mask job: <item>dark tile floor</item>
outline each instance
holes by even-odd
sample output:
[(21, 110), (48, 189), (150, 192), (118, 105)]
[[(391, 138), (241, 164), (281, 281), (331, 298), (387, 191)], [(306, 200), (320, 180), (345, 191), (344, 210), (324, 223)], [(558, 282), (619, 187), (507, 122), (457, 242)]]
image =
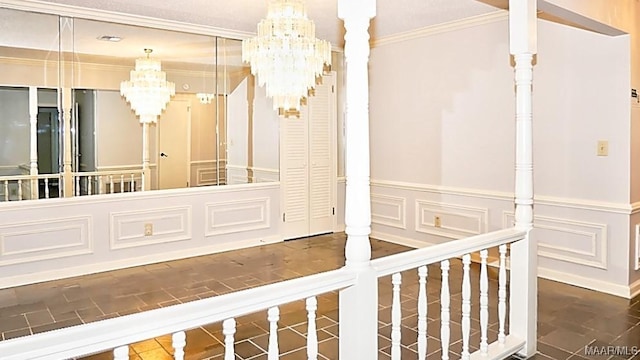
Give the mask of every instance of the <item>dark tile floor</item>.
[[(340, 267), (344, 262), (344, 233), (315, 237), (224, 253), (0, 290), (0, 330), (3, 340), (195, 300)], [(539, 285), (538, 359), (640, 359), (640, 353), (632, 355), (633, 346), (640, 348), (640, 298), (629, 300), (541, 279)], [(282, 306), (279, 332), (281, 360), (306, 359), (306, 314), (303, 301)], [(236, 349), (237, 360), (265, 360), (268, 341), (266, 313), (262, 312), (237, 318)], [(320, 359), (338, 359), (338, 293), (330, 293), (319, 297), (317, 319)], [(404, 360), (416, 357), (416, 302), (418, 287), (417, 276), (414, 271), (402, 274), (402, 351)], [(220, 323), (187, 331), (186, 359), (223, 359), (223, 338)], [(430, 266), (428, 285), (428, 359), (441, 358), (439, 339), (440, 323), (440, 279), (438, 266)], [(461, 306), (461, 268), (459, 260), (452, 260), (451, 281), (451, 335), (450, 358), (460, 358), (461, 342), (460, 310)], [(390, 277), (380, 279), (379, 296), (379, 359), (390, 359), (390, 320), (391, 288)], [(169, 335), (135, 344), (130, 347), (131, 360), (171, 359), (171, 340)], [(494, 340), (497, 336), (495, 271), (491, 268), (489, 340)], [(409, 250), (403, 246), (372, 240), (372, 253), (374, 258)], [(604, 346), (616, 346), (619, 351), (628, 347), (629, 356), (596, 356), (584, 353), (587, 345), (600, 349)], [(471, 349), (477, 349), (480, 337), (477, 302), (472, 305)], [(472, 289), (477, 300), (477, 266), (473, 266)], [(93, 360), (112, 359), (110, 352), (84, 358)]]

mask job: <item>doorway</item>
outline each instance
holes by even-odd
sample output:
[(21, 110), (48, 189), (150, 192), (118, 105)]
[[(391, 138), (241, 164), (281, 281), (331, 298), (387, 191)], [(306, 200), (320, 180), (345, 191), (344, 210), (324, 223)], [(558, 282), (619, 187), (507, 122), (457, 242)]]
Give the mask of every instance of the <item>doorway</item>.
[(157, 126), (158, 145), (156, 154), (158, 170), (158, 189), (169, 189), (189, 187), (190, 157), (190, 151), (189, 147), (190, 141), (191, 107), (189, 101), (173, 100), (168, 104), (166, 109), (158, 121)]

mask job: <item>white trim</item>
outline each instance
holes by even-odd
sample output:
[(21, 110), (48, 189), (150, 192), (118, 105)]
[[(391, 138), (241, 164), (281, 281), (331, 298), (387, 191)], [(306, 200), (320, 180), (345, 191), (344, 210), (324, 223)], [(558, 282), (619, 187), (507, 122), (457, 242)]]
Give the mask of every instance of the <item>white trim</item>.
[(449, 22), (430, 26), (384, 37), (371, 41), (371, 48), (425, 37), (447, 32), (454, 31), (477, 26), (502, 21), (506, 21), (508, 18), (508, 11), (503, 10), (499, 10), (494, 12), (483, 14)]
[[(373, 186), (404, 190), (469, 197), (503, 201), (513, 203), (514, 197), (513, 193), (488, 190), (454, 187), (394, 181), (380, 180), (372, 180), (371, 185)], [(538, 196), (534, 197), (535, 204), (539, 205), (578, 209), (623, 214), (628, 215), (635, 211), (640, 211), (640, 202), (632, 204), (606, 202), (580, 199), (549, 196)]]
[(142, 165), (113, 165), (111, 166), (96, 166), (96, 171), (102, 172), (117, 171), (126, 171), (131, 170), (142, 171)]
[(634, 270), (638, 271), (639, 269), (640, 271), (640, 224), (636, 224), (634, 228), (635, 232), (636, 233), (631, 236), (634, 236), (635, 240), (634, 258), (633, 261), (634, 265)]
[(633, 215), (640, 212), (640, 202), (635, 202), (631, 204), (631, 209), (630, 214)]
[(370, 235), (371, 238), (388, 242), (413, 248), (421, 248), (431, 246), (436, 244), (427, 242), (400, 236), (386, 233), (377, 231), (372, 231)]
[(629, 286), (629, 298), (634, 298), (639, 295), (640, 295), (640, 279), (639, 279), (633, 283)]
[(212, 245), (195, 249), (186, 249), (118, 260), (97, 263), (93, 263), (72, 267), (68, 267), (22, 275), (0, 278), (0, 289), (72, 277), (122, 269), (137, 266), (141, 266), (156, 263), (212, 254), (216, 253), (269, 244), (283, 241), (282, 237), (278, 235), (259, 239), (255, 239)]
[[(608, 228), (607, 224), (573, 220), (564, 218), (534, 215), (533, 225), (534, 229), (541, 229), (560, 232), (581, 236), (590, 239), (590, 251), (584, 251), (578, 250), (564, 246), (556, 246), (549, 243), (544, 243), (538, 242), (538, 256), (552, 259), (600, 269), (607, 270)], [(509, 227), (513, 226), (515, 219), (514, 211), (503, 211), (503, 227)], [(575, 227), (582, 227), (584, 230), (577, 230), (573, 228), (558, 226), (562, 224)], [(591, 257), (593, 260), (585, 259), (581, 257), (572, 256), (568, 254)], [(583, 228), (594, 229), (594, 231), (587, 231)], [(601, 240), (598, 243), (598, 234)], [(555, 222), (555, 226), (549, 225)]]
[[(193, 165), (211, 164), (215, 164), (219, 161), (215, 159), (211, 160), (198, 160), (190, 161), (190, 164)], [(223, 162), (222, 158), (221, 161), (222, 162)]]
[(538, 277), (543, 278), (593, 290), (625, 298), (631, 298), (633, 288), (636, 292), (640, 291), (640, 280), (630, 286), (626, 285), (622, 285), (595, 279), (591, 277), (585, 277), (565, 272), (550, 269), (541, 267), (538, 267)]
[(0, 202), (0, 214), (4, 211), (10, 211), (39, 208), (37, 209), (53, 208), (75, 204), (92, 203), (90, 204), (120, 202), (124, 199), (129, 200), (134, 200), (135, 198), (146, 199), (165, 199), (169, 197), (175, 197), (196, 196), (200, 194), (207, 195), (218, 193), (228, 193), (241, 192), (255, 190), (276, 190), (280, 188), (280, 182), (272, 182), (268, 183), (242, 184), (219, 186), (214, 186), (159, 190), (119, 193), (87, 196), (64, 198), (57, 198), (45, 199), (38, 201), (26, 201), (4, 202)]
[[(371, 215), (372, 219), (372, 224), (376, 224), (393, 227), (405, 230), (407, 229), (406, 222), (406, 198), (372, 193), (370, 196), (371, 200), (371, 205), (372, 211)], [(392, 206), (396, 208), (396, 212), (395, 216), (384, 215), (375, 213), (374, 204), (377, 204)]]
[(233, 39), (244, 39), (256, 35), (253, 33), (233, 30), (199, 24), (193, 24), (170, 20), (104, 10), (91, 8), (87, 8), (63, 4), (56, 4), (48, 2), (36, 0), (0, 0), (0, 7), (26, 11), (60, 15), (70, 17), (125, 24), (137, 26), (149, 27), (167, 30), (191, 33), (205, 35), (218, 36)]
[(346, 177), (344, 176), (340, 176), (338, 177), (337, 178), (337, 182), (338, 184), (343, 183), (347, 184), (346, 183)]

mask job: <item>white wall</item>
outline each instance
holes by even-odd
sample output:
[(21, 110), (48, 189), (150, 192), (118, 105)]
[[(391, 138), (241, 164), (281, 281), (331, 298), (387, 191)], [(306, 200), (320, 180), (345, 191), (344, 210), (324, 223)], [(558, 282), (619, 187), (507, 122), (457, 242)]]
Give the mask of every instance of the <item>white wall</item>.
[(273, 110), (273, 103), (271, 98), (267, 98), (265, 88), (256, 85), (254, 102), (253, 135), (253, 167), (277, 172), (279, 169), (279, 142), (280, 136), (279, 131), (280, 117), (277, 112)]
[(113, 167), (142, 166), (142, 126), (127, 102), (121, 96), (118, 91), (98, 90), (96, 94), (96, 147), (97, 167)]
[[(206, 254), (268, 243), (283, 240), (279, 233), (279, 184), (252, 184), (244, 185), (167, 190), (5, 203), (0, 209), (0, 265), (3, 269), (0, 275), (0, 288), (98, 272), (108, 270)], [(152, 224), (152, 236), (145, 236), (145, 224)]]
[(249, 119), (247, 94), (248, 88), (248, 78), (245, 78), (234, 90), (227, 98), (228, 113), (227, 126), (227, 141), (228, 145), (227, 154), (227, 165), (229, 169), (229, 179), (230, 183), (242, 183), (246, 182), (246, 168), (248, 165), (248, 131)]
[[(421, 246), (511, 226), (513, 209), (515, 122), (513, 69), (508, 51), (508, 24), (505, 18), (498, 21), (395, 41), (381, 42), (372, 49), (370, 66), (371, 88), (372, 214), (374, 236)], [(539, 25), (537, 62), (534, 71), (534, 149), (536, 208), (536, 227), (534, 234), (540, 245), (540, 275), (621, 295), (628, 290), (625, 265), (617, 260), (627, 258), (628, 229), (629, 149), (628, 79), (629, 59), (628, 37), (613, 38), (540, 20)], [(596, 157), (597, 140), (609, 140), (609, 157)], [(435, 217), (440, 218), (441, 226), (436, 225)]]

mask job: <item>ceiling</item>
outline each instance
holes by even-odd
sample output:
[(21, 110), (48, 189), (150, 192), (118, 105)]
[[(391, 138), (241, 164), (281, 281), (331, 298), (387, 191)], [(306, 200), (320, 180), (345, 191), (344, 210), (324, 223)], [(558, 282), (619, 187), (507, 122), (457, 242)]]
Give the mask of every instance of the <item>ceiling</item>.
[[(252, 33), (256, 32), (256, 25), (266, 14), (267, 0), (193, 0), (171, 1), (144, 0), (50, 0), (42, 2), (75, 6), (163, 19)], [(377, 14), (371, 24), (370, 31), (374, 39), (469, 17), (497, 11), (496, 7), (474, 0), (377, 0)], [(309, 19), (313, 19), (317, 27), (316, 37), (328, 40), (336, 46), (342, 47), (344, 32), (342, 21), (337, 18), (337, 0), (306, 0)]]
[[(162, 59), (163, 67), (201, 71), (210, 71), (216, 63), (232, 67), (243, 67), (240, 40), (219, 39), (216, 58), (216, 37), (130, 25), (76, 18), (71, 26), (63, 26), (58, 37), (58, 16), (3, 8), (0, 0), (0, 57), (17, 57), (53, 60), (57, 58), (58, 49), (74, 54), (74, 60), (86, 63), (121, 65), (130, 67), (133, 59), (143, 56), (143, 48), (153, 48), (152, 56)], [(108, 12), (129, 14), (135, 17), (145, 17), (204, 26), (208, 29), (217, 28), (247, 37), (255, 32), (257, 23), (267, 14), (267, 0), (194, 0), (172, 1), (144, 0), (55, 0), (43, 1), (33, 0), (35, 4), (51, 3), (56, 8), (88, 8)], [(372, 21), (369, 31), (373, 40), (431, 26), (502, 10), (494, 0), (377, 0), (377, 16)], [(328, 40), (338, 48), (343, 47), (344, 28), (342, 20), (337, 18), (337, 0), (306, 0), (308, 17), (316, 23), (316, 37)], [(97, 38), (104, 35), (118, 36), (123, 39), (119, 42), (101, 41)]]

